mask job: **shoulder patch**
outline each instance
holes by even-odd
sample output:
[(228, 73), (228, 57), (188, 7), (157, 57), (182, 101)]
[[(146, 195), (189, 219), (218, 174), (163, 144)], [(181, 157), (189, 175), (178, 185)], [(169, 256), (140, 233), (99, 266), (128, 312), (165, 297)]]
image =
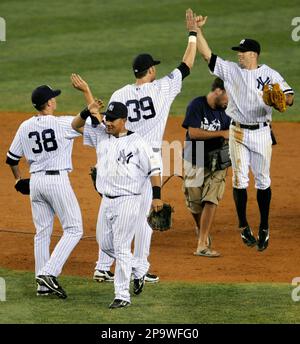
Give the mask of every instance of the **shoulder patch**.
[(172, 71), (169, 75), (168, 73), (168, 77), (171, 79), (174, 79), (174, 75)]

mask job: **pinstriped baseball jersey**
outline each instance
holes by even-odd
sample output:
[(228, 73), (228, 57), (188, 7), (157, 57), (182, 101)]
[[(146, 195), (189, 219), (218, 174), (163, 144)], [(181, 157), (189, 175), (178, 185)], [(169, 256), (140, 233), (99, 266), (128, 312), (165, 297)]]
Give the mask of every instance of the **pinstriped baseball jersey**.
[(136, 132), (144, 138), (149, 143), (151, 147), (157, 148), (161, 148), (163, 136), (170, 108), (173, 101), (177, 95), (181, 91), (182, 81), (182, 75), (179, 69), (176, 68), (168, 75), (162, 78), (149, 83), (138, 85), (133, 84), (124, 86), (124, 87), (114, 92), (109, 103), (113, 101), (118, 101), (126, 104), (128, 111), (128, 120), (126, 126), (129, 130)]
[(264, 84), (271, 84), (278, 83), (285, 94), (294, 93), (292, 89), (278, 72), (266, 65), (260, 65), (258, 69), (250, 70), (241, 68), (237, 63), (223, 60), (222, 58), (217, 57), (213, 72), (213, 74), (219, 77), (224, 81), (224, 85), (228, 95), (229, 100), (227, 109), (226, 110), (227, 115), (236, 121), (247, 124), (271, 121), (272, 112), (272, 108), (264, 103), (262, 97)]
[(93, 128), (90, 124), (86, 123), (84, 129), (84, 144), (89, 145), (96, 148), (98, 160), (97, 163), (97, 175), (96, 186), (98, 191), (103, 195), (116, 196), (140, 194), (146, 180), (149, 176), (160, 172), (160, 163), (146, 142), (137, 134), (129, 131), (127, 135), (116, 138), (112, 135), (107, 134), (104, 127), (100, 126)]
[(50, 115), (45, 116), (36, 116), (32, 117), (21, 124), (9, 149), (7, 156), (11, 159), (17, 161), (24, 155), (30, 166), (30, 173), (48, 170), (72, 170), (72, 161), (71, 157), (73, 145), (73, 139), (81, 134), (72, 129), (71, 124), (74, 117), (72, 116), (64, 116), (58, 117)]
[[(72, 129), (71, 124), (73, 116), (56, 117), (51, 115), (35, 116), (22, 123), (18, 130), (7, 154), (8, 158), (17, 164), (23, 155), (29, 163), (31, 175), (30, 182), (30, 197), (33, 220), (37, 231), (34, 240), (35, 262), (35, 275), (49, 275), (58, 276), (70, 254), (79, 241), (83, 233), (81, 213), (79, 205), (69, 180), (68, 172), (72, 170), (72, 164), (71, 157), (74, 138), (81, 135)], [(50, 255), (50, 243), (55, 215), (57, 215), (64, 231), (63, 235)], [(52, 175), (49, 171), (56, 172)]]

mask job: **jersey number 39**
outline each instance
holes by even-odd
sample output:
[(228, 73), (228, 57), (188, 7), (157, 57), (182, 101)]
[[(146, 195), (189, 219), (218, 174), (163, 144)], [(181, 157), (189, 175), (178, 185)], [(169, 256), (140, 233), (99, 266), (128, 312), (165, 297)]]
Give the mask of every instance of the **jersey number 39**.
[(32, 149), (33, 153), (37, 154), (42, 152), (44, 149), (46, 152), (50, 152), (56, 150), (58, 147), (56, 139), (54, 130), (52, 129), (47, 129), (42, 131), (41, 136), (40, 133), (36, 131), (32, 132), (30, 132), (28, 136), (31, 140), (31, 138), (35, 139), (36, 147)]
[[(126, 102), (126, 106), (127, 106), (129, 111), (128, 120), (131, 122), (136, 122), (140, 120), (142, 118), (146, 120), (155, 117), (156, 113), (154, 107), (153, 102), (151, 97), (147, 96), (148, 97), (144, 97), (139, 100), (133, 99), (135, 100), (129, 100)], [(132, 106), (133, 114), (130, 110), (131, 105)]]

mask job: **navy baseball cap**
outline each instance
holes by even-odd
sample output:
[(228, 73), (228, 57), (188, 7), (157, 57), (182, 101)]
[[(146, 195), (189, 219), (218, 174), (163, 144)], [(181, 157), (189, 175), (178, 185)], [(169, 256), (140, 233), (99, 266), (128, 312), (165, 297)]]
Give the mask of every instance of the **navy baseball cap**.
[(256, 52), (259, 56), (261, 49), (260, 45), (256, 40), (250, 39), (244, 39), (240, 41), (239, 46), (233, 47), (232, 46), (232, 50), (243, 52), (251, 51)]
[(128, 112), (126, 105), (122, 104), (124, 103), (116, 102), (111, 102), (108, 106), (106, 111), (101, 114), (105, 115), (107, 120), (112, 121), (116, 119), (123, 118), (127, 118)]
[(149, 54), (144, 53), (146, 54), (141, 54), (135, 57), (135, 58), (133, 61), (132, 66), (134, 73), (138, 73), (146, 71), (149, 68), (155, 65), (161, 64), (160, 63), (160, 61), (156, 60), (154, 60), (152, 56)]
[(50, 99), (55, 97), (61, 94), (61, 90), (53, 90), (50, 86), (46, 85), (42, 85), (38, 87), (32, 92), (32, 98), (31, 96), (33, 106), (36, 108), (38, 108), (44, 104)]

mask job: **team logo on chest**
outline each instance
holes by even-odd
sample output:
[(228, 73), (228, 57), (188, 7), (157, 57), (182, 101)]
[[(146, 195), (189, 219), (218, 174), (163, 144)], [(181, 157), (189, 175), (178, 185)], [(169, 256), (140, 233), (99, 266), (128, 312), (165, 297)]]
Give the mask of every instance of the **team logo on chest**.
[(264, 82), (262, 79), (262, 77), (260, 77), (256, 79), (258, 84), (257, 83), (257, 88), (261, 90), (263, 90), (264, 85), (272, 83), (271, 82), (271, 81), (269, 77), (268, 76)]
[(128, 164), (130, 160), (133, 156), (133, 153), (131, 152), (126, 155), (124, 149), (123, 149), (119, 152), (119, 156), (117, 160), (117, 161), (122, 163), (123, 164), (127, 163)]

